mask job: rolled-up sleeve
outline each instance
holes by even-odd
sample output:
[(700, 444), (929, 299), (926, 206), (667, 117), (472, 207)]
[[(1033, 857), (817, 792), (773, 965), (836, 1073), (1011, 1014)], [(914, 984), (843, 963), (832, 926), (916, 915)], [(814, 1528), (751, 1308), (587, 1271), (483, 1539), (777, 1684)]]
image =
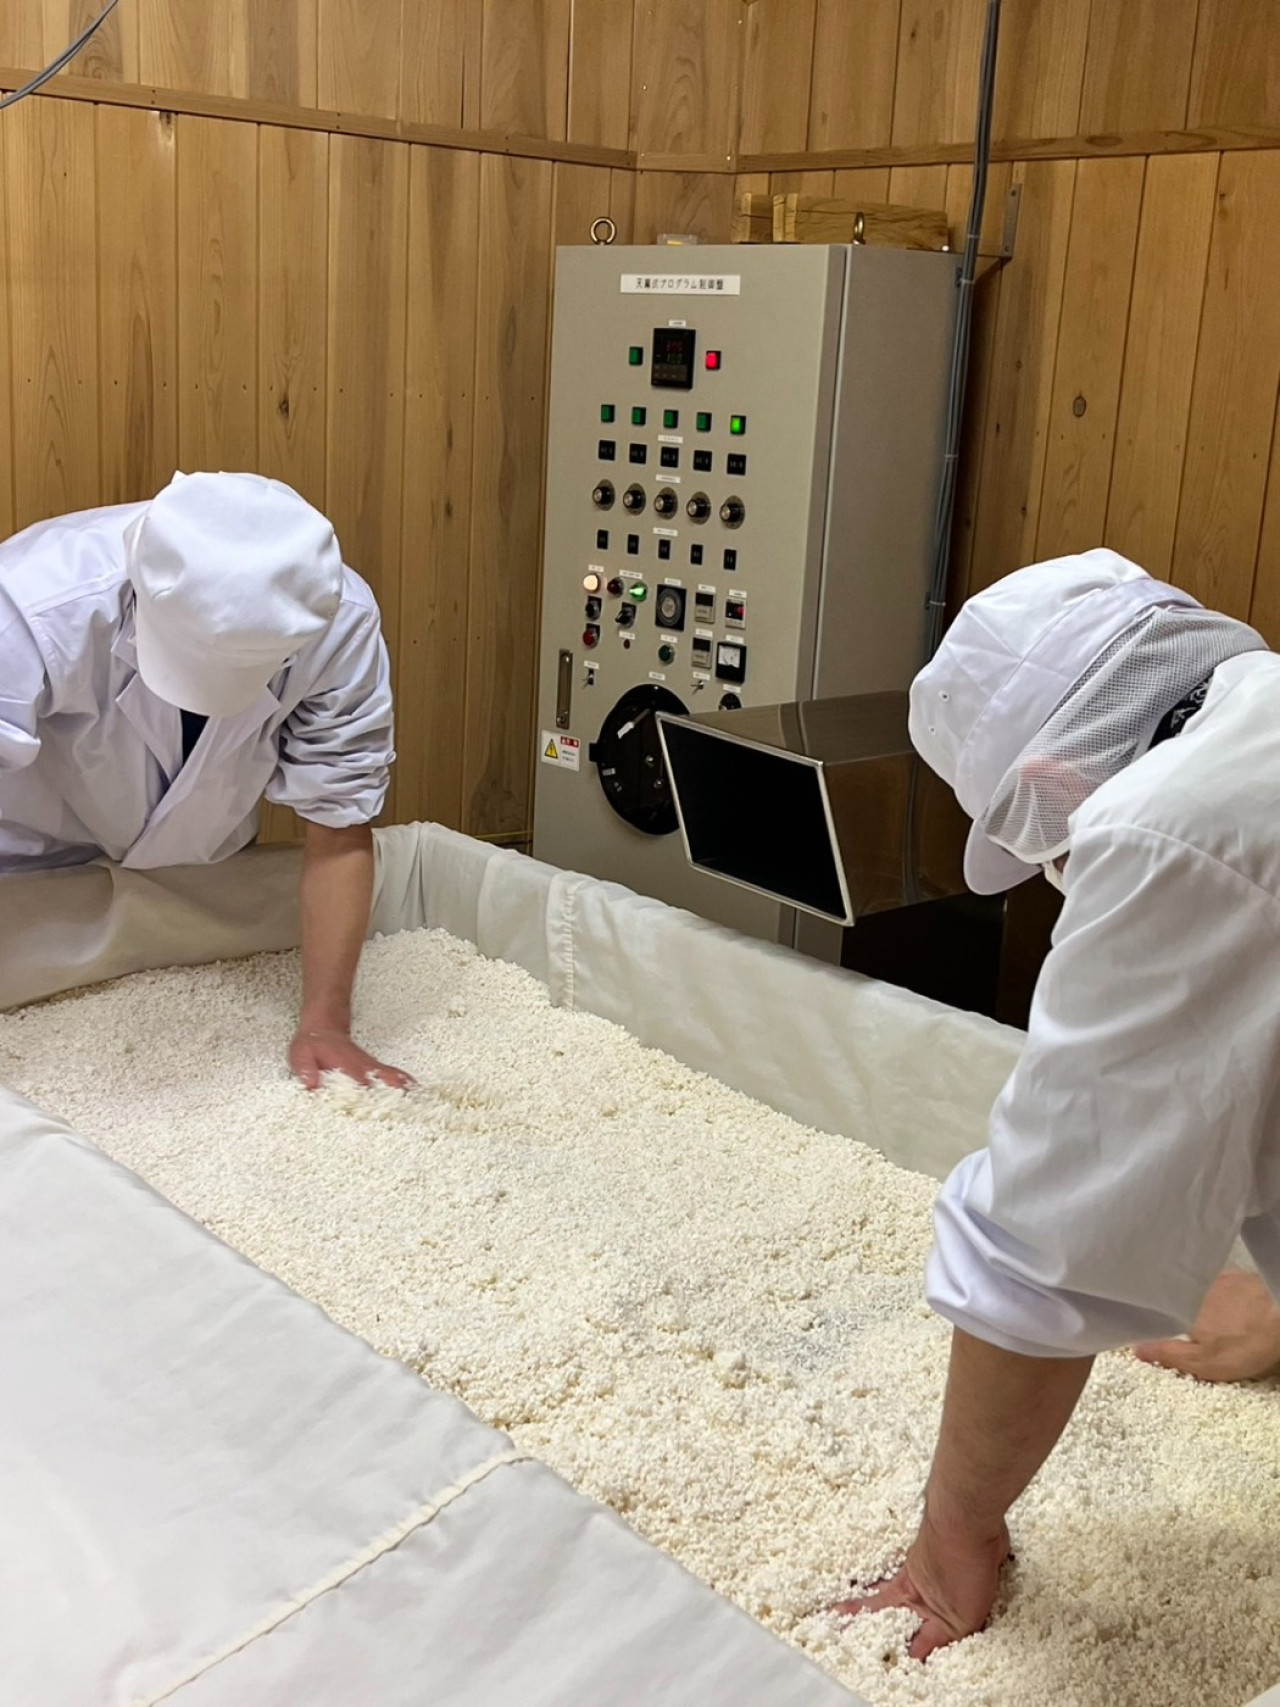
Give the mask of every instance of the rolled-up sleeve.
[(990, 1343), (1031, 1356), (1084, 1356), (1148, 1338), (1185, 1332), (1246, 1219), (1275, 1207), (1260, 1159), (1280, 1098), (1280, 1004), (1275, 993), (1280, 951), (1280, 902), (1234, 870), (1170, 837), (1139, 828), (1111, 828), (1073, 844), (1068, 899), (1040, 979), (1023, 1054), (992, 1113), (988, 1149), (964, 1160), (938, 1197), (926, 1288), (931, 1305), (955, 1325)]
[[(44, 661), (25, 620), (4, 589), (0, 586), (0, 773), (23, 770), (34, 763), (42, 747), (37, 733), (38, 721), (48, 697), (48, 682)], [(0, 817), (3, 813), (3, 799), (0, 795)]]
[(387, 794), (394, 754), (393, 706), (388, 658), (377, 611), (362, 610), (326, 654), (314, 687), (288, 717), (281, 731), (278, 766), (265, 792), (268, 801), (292, 808), (304, 820), (331, 828), (343, 828), (371, 822), (381, 810)]

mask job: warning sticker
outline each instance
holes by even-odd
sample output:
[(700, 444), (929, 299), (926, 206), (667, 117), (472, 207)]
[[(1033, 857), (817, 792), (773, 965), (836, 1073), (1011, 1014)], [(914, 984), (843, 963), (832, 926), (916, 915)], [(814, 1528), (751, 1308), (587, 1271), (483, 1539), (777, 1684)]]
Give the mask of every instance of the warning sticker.
[(541, 762), (575, 772), (580, 770), (580, 756), (581, 744), (579, 740), (570, 736), (543, 731), (541, 737)]

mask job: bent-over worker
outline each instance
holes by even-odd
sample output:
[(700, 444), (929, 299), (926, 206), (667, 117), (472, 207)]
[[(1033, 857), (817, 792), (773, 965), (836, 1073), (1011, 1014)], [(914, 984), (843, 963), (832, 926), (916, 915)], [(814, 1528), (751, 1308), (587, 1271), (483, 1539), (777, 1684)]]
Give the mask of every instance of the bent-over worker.
[(289, 487), (260, 475), (207, 473), (176, 477), (153, 501), (90, 510), (37, 524), (0, 545), (0, 874), (80, 865), (102, 857), (137, 870), (223, 861), (253, 840), (260, 797), (293, 809), (306, 823), (301, 896), (303, 981), (301, 1013), (288, 1055), (293, 1071), (311, 1088), (327, 1070), (404, 1086), (407, 1076), (374, 1060), (350, 1036), (351, 993), (370, 914), (374, 860), (371, 824), (383, 805), (394, 755), (389, 669), (377, 605), (368, 586), (344, 564), (331, 524)]
[[(988, 1147), (958, 1166), (938, 1197), (926, 1292), (954, 1328), (949, 1380), (920, 1530), (898, 1575), (841, 1611), (907, 1606), (922, 1615), (911, 1652), (919, 1658), (984, 1626), (1010, 1544), (1005, 1515), (1058, 1443), (1099, 1351), (1135, 1345), (1141, 1357), (1208, 1379), (1246, 1379), (1280, 1371), (1280, 1019), (1280, 659), (1251, 628), (1214, 612), (1105, 549), (1023, 569), (971, 599), (911, 691), (911, 735), (919, 751), (972, 817), (965, 876), (977, 893), (1002, 893), (1042, 869), (1066, 896), (1035, 994), (1024, 1050), (991, 1115)], [(1240, 1235), (1260, 1272), (1222, 1272)]]

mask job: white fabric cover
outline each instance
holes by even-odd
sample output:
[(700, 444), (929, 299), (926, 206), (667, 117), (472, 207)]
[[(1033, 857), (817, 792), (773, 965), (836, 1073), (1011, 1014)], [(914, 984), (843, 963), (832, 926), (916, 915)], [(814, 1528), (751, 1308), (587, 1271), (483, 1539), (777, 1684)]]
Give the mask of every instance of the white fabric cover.
[(5, 1701), (28, 1707), (275, 1707), (419, 1707), (425, 1702), (483, 1707), (581, 1707), (687, 1701), (718, 1707), (852, 1707), (850, 1695), (544, 1468), (523, 1460), (506, 1438), (349, 1334), (199, 1228), (129, 1172), (11, 1093), (0, 1091), (0, 1353), (5, 1398), (0, 1413), (0, 1673)]

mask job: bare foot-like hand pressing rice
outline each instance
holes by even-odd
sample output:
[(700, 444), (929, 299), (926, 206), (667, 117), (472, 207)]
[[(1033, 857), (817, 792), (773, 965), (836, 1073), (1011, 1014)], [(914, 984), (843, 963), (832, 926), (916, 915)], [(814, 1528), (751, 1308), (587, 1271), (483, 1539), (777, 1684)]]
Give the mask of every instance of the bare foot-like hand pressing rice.
[(1257, 1275), (1241, 1270), (1230, 1271), (1216, 1279), (1187, 1338), (1143, 1343), (1133, 1349), (1140, 1360), (1179, 1371), (1206, 1382), (1240, 1382), (1280, 1374), (1280, 1308)]
[(415, 1083), (411, 1076), (401, 1070), (380, 1062), (354, 1042), (349, 1034), (335, 1030), (300, 1030), (294, 1035), (288, 1055), (291, 1070), (308, 1090), (316, 1090), (326, 1072), (338, 1072), (362, 1085), (379, 1082), (400, 1090), (411, 1089)]
[(895, 1575), (857, 1597), (837, 1604), (833, 1610), (848, 1616), (903, 1607), (918, 1613), (922, 1621), (909, 1647), (911, 1658), (926, 1660), (930, 1654), (984, 1628), (996, 1598), (1000, 1570), (1009, 1554), (1009, 1534), (1003, 1523), (996, 1535), (983, 1539), (965, 1537), (958, 1533), (943, 1535), (926, 1517), (901, 1569)]

